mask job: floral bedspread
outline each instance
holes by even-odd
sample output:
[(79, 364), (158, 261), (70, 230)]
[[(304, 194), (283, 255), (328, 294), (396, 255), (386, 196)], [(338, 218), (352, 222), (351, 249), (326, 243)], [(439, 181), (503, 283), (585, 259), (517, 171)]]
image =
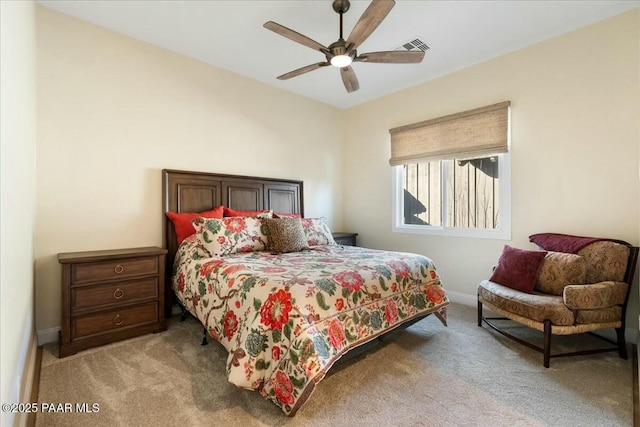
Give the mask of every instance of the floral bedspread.
[(294, 415), (335, 361), (348, 351), (411, 319), (435, 312), (444, 324), (448, 302), (432, 261), (421, 255), (342, 246), (318, 246), (309, 251), (284, 254), (257, 252), (227, 255), (222, 258), (206, 258), (193, 238), (188, 238), (179, 249), (174, 267), (172, 285), (180, 301), (228, 351), (227, 370), (229, 381), (240, 387), (257, 390), (280, 407), (288, 415)]

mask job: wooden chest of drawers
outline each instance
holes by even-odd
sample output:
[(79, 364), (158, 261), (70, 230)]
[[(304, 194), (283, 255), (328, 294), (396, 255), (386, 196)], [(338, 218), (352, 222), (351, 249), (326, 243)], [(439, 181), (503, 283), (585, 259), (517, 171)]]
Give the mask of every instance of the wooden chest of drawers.
[(164, 315), (164, 290), (166, 250), (156, 247), (139, 248), (57, 254), (62, 267), (62, 321), (60, 340), (59, 356), (64, 357), (75, 353), (80, 350), (128, 338), (146, 333), (166, 330), (166, 321)]

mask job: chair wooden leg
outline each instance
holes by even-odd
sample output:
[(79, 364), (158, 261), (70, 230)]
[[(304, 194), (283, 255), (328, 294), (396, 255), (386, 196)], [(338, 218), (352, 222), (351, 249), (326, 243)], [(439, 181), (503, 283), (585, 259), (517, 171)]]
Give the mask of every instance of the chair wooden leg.
[(544, 367), (549, 369), (550, 361), (551, 335), (551, 321), (547, 319), (544, 322), (544, 342), (543, 346), (544, 362)]
[(483, 308), (482, 303), (478, 298), (477, 305), (477, 326), (480, 327), (482, 326), (482, 314)]
[(624, 329), (625, 328), (619, 327), (621, 328), (616, 328), (618, 347), (619, 354), (620, 358), (625, 359), (625, 360), (628, 358), (625, 338)]

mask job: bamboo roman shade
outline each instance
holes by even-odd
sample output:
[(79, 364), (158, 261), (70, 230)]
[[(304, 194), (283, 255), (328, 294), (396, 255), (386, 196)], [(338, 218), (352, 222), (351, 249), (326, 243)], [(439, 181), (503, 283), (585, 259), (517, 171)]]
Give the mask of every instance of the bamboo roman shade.
[(391, 130), (391, 158), (389, 163), (393, 166), (441, 159), (462, 158), (475, 158), (508, 151), (508, 134), (510, 101), (500, 103), (392, 129)]

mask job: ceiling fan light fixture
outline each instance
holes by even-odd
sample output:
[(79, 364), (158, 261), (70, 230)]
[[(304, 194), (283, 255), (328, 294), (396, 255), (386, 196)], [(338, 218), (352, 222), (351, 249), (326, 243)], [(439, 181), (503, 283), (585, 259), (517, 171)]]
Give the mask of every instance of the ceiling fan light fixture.
[(352, 64), (353, 59), (351, 56), (347, 55), (337, 55), (332, 57), (330, 61), (332, 65), (337, 67), (339, 68), (343, 68), (348, 66)]

